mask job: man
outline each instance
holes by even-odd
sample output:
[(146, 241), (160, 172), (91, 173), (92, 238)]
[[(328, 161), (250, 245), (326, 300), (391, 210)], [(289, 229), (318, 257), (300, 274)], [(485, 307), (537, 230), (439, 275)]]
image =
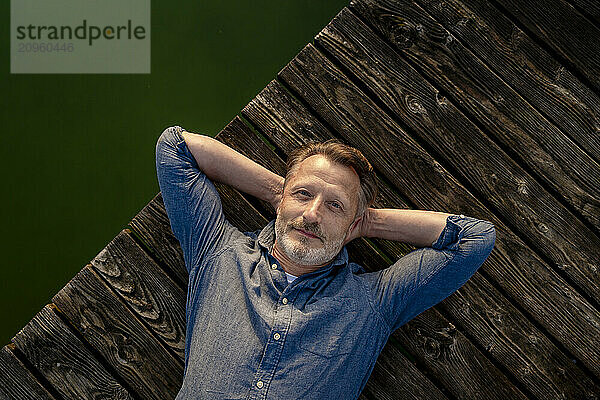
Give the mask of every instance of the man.
[[(189, 276), (184, 380), (177, 399), (356, 399), (366, 384), (377, 358), (391, 333), (417, 315), (443, 300), (464, 284), (488, 257), (495, 243), (495, 230), (492, 223), (461, 215), (419, 210), (374, 209), (370, 207), (377, 192), (371, 165), (358, 150), (335, 141), (303, 146), (290, 154), (285, 179), (262, 167), (213, 138), (184, 131), (180, 126), (165, 129), (157, 142), (156, 161), (158, 180), (173, 232), (180, 242)], [(261, 230), (242, 233), (224, 218), (220, 200), (211, 180), (222, 182), (268, 202), (275, 208), (277, 217)], [(362, 236), (401, 241), (420, 247), (381, 271), (366, 273), (362, 267), (348, 260), (345, 243)]]

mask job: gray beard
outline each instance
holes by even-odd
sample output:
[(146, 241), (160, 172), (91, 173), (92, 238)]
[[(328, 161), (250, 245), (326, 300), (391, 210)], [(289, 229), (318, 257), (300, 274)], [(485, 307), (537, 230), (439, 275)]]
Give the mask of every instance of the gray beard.
[(339, 253), (343, 246), (343, 238), (338, 241), (329, 240), (324, 242), (323, 247), (315, 249), (309, 247), (310, 238), (300, 237), (299, 243), (289, 237), (289, 231), (286, 231), (287, 226), (282, 222), (281, 218), (276, 218), (275, 225), (276, 239), (279, 246), (284, 253), (296, 264), (309, 266), (316, 265), (320, 265), (330, 261)]

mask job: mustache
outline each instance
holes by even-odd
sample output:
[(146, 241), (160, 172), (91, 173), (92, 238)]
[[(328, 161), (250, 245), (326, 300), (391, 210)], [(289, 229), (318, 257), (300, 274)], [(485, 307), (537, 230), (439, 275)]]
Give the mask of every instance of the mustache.
[(294, 228), (302, 230), (312, 234), (323, 240), (325, 239), (322, 234), (320, 227), (318, 223), (312, 223), (306, 224), (302, 222), (298, 221), (298, 222), (291, 221), (288, 225)]

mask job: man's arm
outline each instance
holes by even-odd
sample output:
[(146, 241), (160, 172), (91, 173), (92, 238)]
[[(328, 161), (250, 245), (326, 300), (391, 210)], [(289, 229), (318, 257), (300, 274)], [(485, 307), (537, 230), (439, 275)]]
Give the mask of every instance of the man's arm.
[[(402, 257), (388, 268), (362, 275), (368, 285), (381, 314), (393, 331), (424, 311), (439, 303), (466, 283), (489, 256), (494, 246), (496, 234), (494, 226), (491, 222), (462, 215), (428, 212), (399, 212), (405, 210), (390, 210), (375, 216), (366, 218), (363, 228), (365, 235), (394, 240), (410, 241), (417, 246), (423, 246)], [(420, 213), (425, 222), (416, 221)], [(389, 217), (388, 221), (378, 219), (385, 216)], [(399, 226), (402, 222), (407, 224), (403, 227)], [(372, 225), (366, 222), (371, 218)], [(429, 241), (437, 234), (435, 240)], [(445, 221), (440, 225), (441, 220)], [(372, 230), (366, 227), (371, 226)]]
[(353, 239), (361, 236), (373, 238), (378, 238), (407, 243), (419, 247), (431, 246), (435, 240), (439, 237), (446, 225), (446, 218), (452, 214), (442, 212), (422, 210), (400, 209), (383, 209), (367, 208), (362, 219), (349, 237), (347, 242)]
[(210, 180), (220, 182), (233, 187), (238, 190), (268, 202), (276, 209), (281, 199), (284, 178), (265, 168), (221, 142), (208, 136), (183, 131), (182, 134), (187, 146), (197, 162), (199, 168)]

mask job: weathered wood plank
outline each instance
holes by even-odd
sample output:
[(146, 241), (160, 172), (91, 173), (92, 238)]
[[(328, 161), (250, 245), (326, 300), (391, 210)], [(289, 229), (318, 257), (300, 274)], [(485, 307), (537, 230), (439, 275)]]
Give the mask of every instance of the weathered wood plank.
[(152, 259), (141, 249), (130, 235), (127, 228), (118, 234), (91, 262), (94, 271), (104, 278), (108, 284), (125, 302), (134, 313), (162, 340), (164, 344), (176, 354), (180, 360), (184, 360), (186, 324), (186, 293), (158, 267)]
[[(596, 235), (600, 230), (600, 165), (538, 112), (502, 80), (490, 70), (457, 40), (445, 40), (452, 35), (413, 3), (405, 4), (383, 3), (366, 0), (352, 3), (356, 10), (390, 40), (399, 40), (390, 43), (437, 85), (446, 92), (452, 100), (473, 115), (480, 124), (499, 141), (505, 151), (525, 165), (540, 180), (565, 201), (585, 220), (594, 226)], [(587, 132), (583, 135), (600, 158), (600, 137), (597, 130), (600, 125), (600, 115), (595, 115), (596, 111), (588, 110), (587, 114), (581, 113), (581, 118), (569, 119), (567, 126), (573, 126), (573, 121), (588, 119)], [(394, 25), (394, 21), (401, 21), (415, 31), (419, 27), (419, 33), (415, 35), (411, 46), (407, 47), (404, 40), (390, 33)], [(395, 64), (389, 68), (414, 77), (416, 73), (396, 53), (382, 52), (385, 58), (393, 57)], [(431, 88), (436, 94), (434, 106), (440, 115), (455, 112), (454, 104), (440, 98), (435, 88)], [(381, 44), (378, 38), (377, 44), (372, 44), (367, 52), (369, 58), (375, 59), (375, 64), (368, 63), (375, 73), (388, 68), (378, 55), (371, 57), (370, 51)], [(380, 87), (381, 81), (380, 76), (374, 74), (369, 77), (373, 86)], [(531, 96), (541, 99), (551, 99), (556, 97), (534, 92)], [(349, 18), (343, 18), (346, 14), (342, 13), (339, 25), (343, 26)], [(320, 44), (324, 45), (335, 38), (324, 37)], [(493, 49), (494, 57), (499, 59), (500, 49)], [(555, 103), (546, 108), (554, 108), (560, 115), (560, 110)], [(495, 65), (500, 70), (511, 70), (501, 66)], [(332, 46), (335, 50), (338, 45), (336, 41)], [(418, 104), (426, 107), (426, 101)], [(563, 98), (569, 98), (567, 91)], [(519, 88), (528, 87), (524, 83)], [(572, 101), (580, 104), (576, 98)], [(337, 51), (353, 51), (345, 49)]]
[(479, 274), (475, 274), (469, 281), (469, 287), (456, 292), (437, 308), (466, 331), (470, 337), (497, 363), (510, 372), (535, 398), (544, 399), (585, 399), (600, 398), (600, 387), (597, 381), (588, 376), (559, 348), (504, 297), (500, 293), (493, 284)]
[[(480, 347), (486, 349), (492, 358), (515, 376), (533, 393), (539, 394), (539, 398), (559, 398), (564, 393), (567, 398), (588, 398), (587, 394), (597, 392), (598, 386), (586, 375), (518, 310), (484, 278), (478, 273), (471, 278), (472, 285), (466, 285), (458, 291), (461, 295), (451, 296), (436, 307), (452, 317)], [(325, 140), (332, 137), (331, 133), (300, 104), (285, 91), (277, 82), (273, 81), (250, 102), (243, 110), (244, 115), (262, 132), (268, 132), (276, 145), (286, 152), (309, 140)], [(391, 198), (396, 194), (384, 193), (375, 206), (382, 208), (405, 208), (406, 204), (400, 199)], [(396, 242), (390, 242), (384, 249), (395, 260), (408, 252)], [(505, 261), (501, 260), (500, 266), (495, 251), (486, 263), (493, 263), (501, 272)], [(535, 338), (534, 345), (531, 338)]]
[(158, 399), (175, 398), (183, 380), (183, 364), (164, 348), (160, 343), (96, 274), (88, 264), (59, 292), (53, 297), (53, 301), (62, 313), (80, 333), (84, 339), (94, 347), (136, 394), (146, 399)]
[(43, 386), (16, 356), (10, 348), (14, 344), (10, 344), (0, 349), (0, 399), (13, 400), (11, 399), (28, 400), (53, 400), (55, 399)]
[(593, 21), (598, 27), (600, 24), (600, 3), (596, 0), (568, 0), (570, 4), (574, 6), (584, 15)]
[[(496, 248), (482, 268), (497, 282), (493, 285), (503, 287), (522, 308), (530, 311), (541, 324), (572, 348), (579, 349), (578, 353), (586, 357), (588, 348), (594, 347), (592, 337), (581, 341), (580, 334), (597, 331), (596, 323), (589, 324), (588, 317), (598, 313), (578, 296), (569, 298), (564, 295), (573, 293), (563, 281), (560, 286), (540, 285), (539, 282), (549, 282), (555, 276), (543, 262), (513, 234), (497, 220), (491, 219), (497, 226)], [(269, 136), (277, 146), (287, 151), (308, 140), (323, 140), (332, 137), (331, 133), (277, 82), (273, 81), (243, 109), (243, 114), (264, 132), (269, 132)], [(436, 190), (431, 191), (429, 196), (417, 197), (413, 195), (413, 187), (428, 184), (426, 180), (404, 179), (404, 174), (396, 173), (395, 186), (420, 207), (427, 209), (451, 209), (464, 200), (470, 201), (470, 195), (448, 197), (453, 192)], [(537, 349), (512, 348), (511, 342), (520, 343), (519, 334), (513, 339), (514, 333), (509, 323), (502, 333), (512, 339), (500, 342), (499, 346), (507, 346), (502, 351), (509, 355), (514, 353), (513, 361), (506, 361), (508, 370), (513, 362), (515, 366), (536, 364), (537, 356), (531, 353)], [(469, 331), (469, 336), (481, 337), (478, 342), (488, 344), (490, 336), (496, 336), (494, 332), (482, 335), (482, 331), (496, 328), (470, 327), (475, 320), (462, 325)], [(493, 303), (487, 306), (483, 297), (482, 316), (476, 317), (485, 320), (490, 318), (486, 313), (495, 314), (497, 309)], [(555, 358), (559, 369), (565, 366), (568, 372), (573, 366), (564, 362), (564, 356)], [(464, 205), (453, 211), (473, 215)], [(529, 333), (536, 330), (523, 316), (523, 323), (527, 323)], [(465, 314), (458, 305), (452, 315)], [(380, 117), (368, 114), (364, 118), (377, 121)], [(442, 178), (433, 170), (432, 182)], [(578, 376), (582, 372), (575, 367), (571, 375)], [(551, 348), (548, 354), (559, 354), (559, 349)], [(512, 315), (518, 312), (513, 307), (505, 311)], [(379, 147), (390, 148), (394, 146), (379, 142)], [(401, 149), (390, 154), (408, 154)], [(299, 137), (297, 144), (292, 140), (292, 136)], [(428, 163), (418, 163), (417, 167), (422, 168)], [(580, 320), (587, 326), (581, 330)], [(596, 356), (591, 356), (588, 360), (591, 364)], [(391, 167), (378, 165), (384, 170)], [(349, 131), (355, 127), (350, 123)], [(547, 371), (552, 375), (552, 367)], [(408, 160), (396, 163), (405, 164)]]
[(506, 376), (494, 367), (489, 360), (478, 351), (473, 351), (474, 347), (471, 342), (440, 314), (432, 309), (433, 312), (420, 314), (408, 323), (405, 328), (395, 331), (394, 336), (411, 347), (409, 351), (419, 357), (419, 361), (428, 367), (438, 380), (442, 381), (452, 394), (458, 398), (471, 399), (481, 398), (490, 399), (527, 399), (527, 397), (508, 380)]
[(542, 41), (567, 60), (583, 75), (589, 80), (596, 90), (600, 90), (600, 41), (600, 30), (567, 3), (561, 0), (546, 0), (542, 8), (538, 3), (527, 0), (496, 0), (507, 12), (511, 14), (513, 19), (522, 24)]
[[(412, 49), (402, 49), (401, 53), (413, 53), (429, 51), (447, 52), (449, 56), (436, 58), (440, 69), (447, 63), (444, 68), (453, 70), (451, 81), (445, 84), (443, 79), (435, 74), (427, 77), (451, 93), (451, 97), (470, 103), (477, 102), (479, 107), (489, 109), (491, 123), (496, 108), (519, 125), (543, 147), (546, 142), (555, 143), (555, 131), (537, 128), (547, 126), (542, 119), (528, 117), (532, 114), (523, 112), (530, 108), (529, 103), (537, 108), (594, 159), (600, 162), (600, 98), (584, 85), (567, 69), (534, 42), (528, 36), (488, 2), (472, 0), (454, 0), (445, 2), (443, 6), (434, 0), (419, 1), (427, 14), (412, 2), (412, 14), (400, 10), (402, 17), (416, 24), (427, 21)], [(427, 46), (432, 25), (436, 32), (447, 29), (458, 39), (446, 45)], [(462, 55), (452, 56), (451, 52), (465, 52), (463, 45), (472, 51), (495, 72), (490, 74), (475, 58), (467, 64), (452, 63), (457, 59), (463, 59)], [(504, 88), (504, 81), (528, 101), (522, 101)], [(555, 156), (561, 156), (550, 146), (544, 146), (545, 151)], [(465, 97), (471, 91), (477, 93), (477, 97), (471, 101)], [(435, 68), (429, 57), (422, 57), (420, 61), (432, 64), (431, 69)], [(445, 27), (440, 27), (428, 17), (427, 12)], [(374, 24), (382, 23), (383, 16), (379, 14), (379, 19)], [(570, 153), (577, 154), (577, 149), (568, 149)], [(494, 125), (484, 120), (487, 125), (493, 130)], [(471, 79), (477, 79), (477, 85), (471, 84)], [(455, 90), (451, 85), (457, 85), (461, 90)], [(560, 138), (559, 147), (565, 146)], [(483, 97), (488, 101), (476, 101)], [(507, 131), (514, 131), (507, 126)]]
[[(375, 365), (373, 372), (366, 386), (364, 391), (377, 400), (419, 400), (426, 399), (437, 400), (448, 399), (444, 394), (446, 389), (440, 389), (436, 386), (430, 383), (429, 378), (425, 375), (406, 359), (406, 356), (399, 351), (392, 343), (388, 342), (384, 347)], [(411, 373), (406, 372), (407, 365)], [(400, 365), (399, 360), (406, 360)]]
[(12, 340), (28, 360), (50, 383), (64, 398), (73, 399), (104, 399), (134, 399), (131, 393), (117, 381), (103, 365), (79, 340), (70, 330), (68, 326), (56, 315), (51, 306), (47, 304)]

